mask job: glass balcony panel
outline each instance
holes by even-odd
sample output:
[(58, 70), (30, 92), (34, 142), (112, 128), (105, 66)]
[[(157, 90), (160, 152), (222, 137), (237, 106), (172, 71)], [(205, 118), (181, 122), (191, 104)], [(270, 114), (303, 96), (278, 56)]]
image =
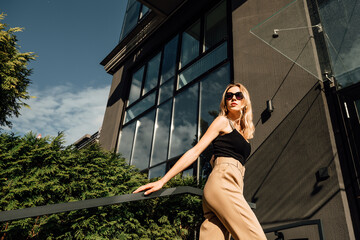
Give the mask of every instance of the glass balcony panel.
[(194, 24), (182, 34), (182, 44), (181, 49), (180, 64), (180, 68), (184, 66), (199, 55), (200, 29), (200, 21), (198, 21)]
[(176, 36), (176, 37), (166, 44), (164, 48), (164, 55), (162, 65), (162, 71), (160, 83), (161, 84), (165, 82), (169, 79), (175, 75), (176, 60), (177, 52), (178, 40), (178, 36)]
[(317, 58), (314, 53), (316, 48), (314, 40), (314, 31), (320, 32), (322, 29), (315, 26), (310, 26), (308, 17), (307, 8), (303, 3), (307, 1), (296, 0), (287, 5), (265, 21), (252, 28), (250, 32), (271, 47), (315, 77), (321, 80), (321, 74)]
[(186, 85), (190, 82), (215, 66), (226, 59), (227, 57), (227, 43), (225, 42), (219, 46), (203, 57), (197, 61), (187, 68), (182, 72), (179, 75), (178, 89), (179, 89)]
[(154, 91), (154, 92), (150, 94), (130, 108), (126, 111), (125, 120), (124, 124), (125, 123), (129, 122), (131, 120), (136, 117), (140, 114), (145, 111), (151, 107), (155, 105), (156, 91)]
[(198, 102), (198, 84), (194, 84), (194, 85), (190, 87), (176, 96), (175, 99), (174, 114), (173, 114), (171, 130), (172, 131), (170, 145), (170, 154), (169, 158), (173, 158), (182, 154), (195, 145), (197, 141), (197, 124)]
[(133, 142), (135, 131), (135, 122), (128, 125), (126, 126), (121, 130), (120, 137), (118, 152), (119, 153), (126, 159), (127, 163), (130, 163), (131, 154)]
[(205, 29), (204, 38), (204, 50), (206, 50), (218, 43), (222, 40), (227, 36), (227, 32), (226, 9), (226, 1), (223, 1), (222, 3), (213, 9), (208, 13), (206, 14), (205, 19), (205, 24), (204, 31)]
[(167, 160), (168, 148), (169, 143), (170, 127), (172, 101), (167, 101), (167, 102), (161, 105), (157, 110), (157, 120), (155, 126), (155, 131), (153, 150), (151, 158), (151, 166), (155, 165), (159, 163)]
[(141, 89), (141, 87), (143, 79), (144, 67), (141, 67), (138, 71), (133, 74), (130, 90), (129, 98), (128, 102), (128, 106), (140, 97)]
[(147, 168), (149, 164), (151, 144), (152, 140), (153, 131), (155, 114), (155, 109), (136, 121), (136, 127), (134, 144), (133, 153), (131, 164), (134, 165), (141, 170)]
[(156, 86), (157, 86), (159, 73), (160, 61), (161, 55), (160, 53), (158, 54), (148, 62), (146, 75), (144, 81), (145, 81), (144, 85), (143, 94), (145, 94)]

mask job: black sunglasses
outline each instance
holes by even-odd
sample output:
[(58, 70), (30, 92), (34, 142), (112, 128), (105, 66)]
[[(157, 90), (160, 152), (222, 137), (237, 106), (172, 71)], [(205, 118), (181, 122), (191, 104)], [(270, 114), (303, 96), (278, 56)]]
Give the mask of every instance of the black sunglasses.
[(227, 100), (231, 100), (235, 94), (235, 96), (237, 100), (241, 100), (245, 97), (244, 96), (242, 92), (231, 93), (233, 92), (227, 92), (225, 95), (225, 99)]

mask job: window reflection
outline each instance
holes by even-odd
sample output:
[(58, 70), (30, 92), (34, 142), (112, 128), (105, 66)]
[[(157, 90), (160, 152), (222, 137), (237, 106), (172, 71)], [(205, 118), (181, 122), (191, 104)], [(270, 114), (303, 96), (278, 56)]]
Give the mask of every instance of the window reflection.
[(180, 64), (180, 68), (188, 63), (192, 60), (199, 55), (199, 50), (200, 30), (200, 21), (198, 21), (189, 28), (182, 34), (182, 44), (181, 49)]
[(145, 67), (143, 67), (133, 74), (133, 76), (131, 84), (129, 97), (128, 106), (140, 97), (141, 87), (143, 78), (144, 68)]
[(160, 84), (163, 83), (175, 75), (176, 57), (178, 41), (178, 36), (176, 36), (176, 37), (166, 44), (164, 50), (164, 55), (163, 59), (162, 68), (161, 80)]
[(325, 37), (327, 44), (331, 62), (335, 77), (340, 87), (344, 87), (352, 85), (360, 81), (360, 60), (359, 56), (360, 42), (360, 33), (359, 29), (360, 19), (360, 4), (356, 1), (346, 1), (330, 0), (328, 1), (319, 1), (319, 13), (321, 17), (323, 27), (326, 34)]
[(150, 180), (152, 178), (164, 176), (166, 172), (166, 164), (162, 164), (160, 165), (150, 169), (149, 171), (149, 175), (148, 176)]
[[(229, 84), (231, 80), (230, 73), (230, 66), (228, 62), (227, 64), (221, 67), (204, 78), (200, 83), (200, 94), (201, 98), (200, 105), (200, 137), (205, 133), (207, 129), (214, 119), (218, 116), (219, 110), (219, 104), (221, 100), (223, 91), (228, 84)], [(212, 155), (212, 144), (200, 155), (200, 162), (201, 176), (205, 178), (210, 174), (212, 168), (209, 163)]]
[(198, 98), (198, 84), (193, 85), (175, 97), (174, 116), (173, 114), (172, 133), (170, 147), (170, 158), (177, 156), (183, 153), (189, 149), (194, 146), (197, 140), (196, 136), (197, 134), (197, 120)]
[(122, 31), (121, 35), (121, 39), (125, 37), (136, 25), (138, 21), (140, 8), (142, 4), (136, 1), (130, 0), (128, 3), (127, 8), (124, 19)]
[(155, 90), (154, 92), (150, 94), (140, 101), (126, 111), (125, 122), (126, 123), (128, 122), (137, 116), (151, 107), (155, 104), (156, 92)]
[(160, 60), (161, 54), (159, 53), (152, 59), (148, 62), (146, 74), (144, 87), (143, 92), (143, 94), (145, 94), (156, 86), (158, 82), (159, 69), (160, 65)]
[(160, 87), (160, 91), (159, 96), (160, 94), (159, 100), (159, 104), (165, 101), (171, 97), (173, 96), (174, 82), (174, 78), (171, 79), (165, 83)]
[(223, 92), (225, 88), (231, 81), (230, 76), (230, 66), (228, 62), (227, 64), (221, 67), (207, 76), (201, 80), (201, 87), (200, 92), (201, 98), (200, 107), (201, 111), (200, 112), (201, 122), (204, 126), (201, 126), (201, 134), (205, 133), (207, 128), (218, 115), (219, 111), (219, 107)]
[(122, 157), (124, 157), (127, 161), (127, 163), (130, 163), (131, 155), (132, 148), (134, 135), (135, 131), (135, 122), (129, 125), (128, 125), (122, 129), (120, 136), (119, 146), (118, 153), (121, 153)]
[(155, 111), (153, 110), (147, 114), (143, 117), (136, 121), (136, 127), (134, 144), (133, 153), (131, 164), (134, 165), (141, 170), (148, 167), (149, 163), (149, 160), (151, 144), (153, 132), (154, 120), (155, 115)]
[(179, 74), (179, 81), (178, 86), (179, 90), (181, 88), (199, 76), (212, 68), (227, 58), (227, 43), (225, 42), (219, 46), (215, 49), (197, 61), (189, 67)]
[(182, 178), (190, 177), (193, 176), (193, 170), (194, 172), (193, 168), (189, 168), (191, 169), (187, 169), (182, 172)]
[(172, 101), (168, 101), (159, 107), (157, 111), (157, 120), (155, 126), (155, 131), (153, 150), (151, 158), (151, 166), (167, 160), (167, 155), (170, 127)]
[(149, 9), (147, 6), (143, 5), (142, 6), (141, 12), (139, 18), (140, 19), (141, 19), (148, 13)]
[(213, 46), (217, 43), (219, 42), (227, 36), (227, 32), (226, 11), (226, 1), (224, 1), (208, 13), (205, 17), (205, 23), (204, 44), (205, 50)]

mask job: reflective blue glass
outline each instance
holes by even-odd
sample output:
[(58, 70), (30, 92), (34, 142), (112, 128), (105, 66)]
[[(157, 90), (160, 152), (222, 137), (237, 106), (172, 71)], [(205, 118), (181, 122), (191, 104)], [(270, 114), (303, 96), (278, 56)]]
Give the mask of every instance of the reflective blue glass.
[(160, 91), (159, 96), (160, 94), (159, 100), (159, 104), (165, 101), (171, 97), (173, 96), (174, 82), (175, 78), (173, 78), (169, 80), (160, 87)]
[(148, 62), (146, 74), (145, 78), (144, 82), (145, 81), (143, 92), (143, 94), (145, 94), (156, 86), (158, 82), (159, 71), (160, 65), (160, 61), (161, 55), (160, 53), (158, 54)]
[(172, 120), (171, 132), (170, 151), (169, 158), (175, 157), (180, 155), (184, 153), (189, 149), (195, 145), (197, 141), (197, 123), (198, 101), (198, 84), (194, 84), (194, 85), (190, 87), (176, 96), (174, 100), (174, 112)]
[(134, 143), (133, 152), (132, 157), (131, 164), (142, 170), (148, 167), (149, 163), (151, 145), (153, 132), (155, 113), (155, 109), (136, 121), (136, 127)]
[(199, 55), (199, 51), (200, 43), (199, 45), (200, 37), (200, 21), (198, 21), (194, 24), (184, 32), (183, 31), (182, 38), (182, 42), (180, 60), (180, 68), (184, 66), (192, 60)]
[(169, 143), (170, 127), (171, 113), (172, 101), (168, 101), (160, 106), (157, 110), (157, 119), (155, 125), (153, 149), (151, 159), (151, 166), (167, 160), (168, 144)]
[(164, 176), (166, 172), (166, 164), (162, 164), (160, 165), (150, 169), (149, 172), (149, 179), (153, 178), (158, 177)]
[(128, 4), (127, 10), (125, 14), (122, 31), (120, 39), (122, 39), (136, 26), (138, 22), (140, 9), (142, 4), (136, 1), (129, 1)]
[(137, 116), (151, 107), (155, 104), (156, 92), (155, 90), (154, 92), (150, 94), (130, 108), (126, 111), (125, 122), (123, 123), (127, 123), (128, 122)]
[(162, 70), (160, 84), (164, 83), (166, 81), (175, 75), (176, 58), (177, 54), (178, 39), (178, 35), (166, 44), (164, 48), (164, 51), (163, 56), (164, 54), (162, 65)]
[[(214, 119), (218, 116), (219, 112), (219, 106), (222, 98), (222, 94), (226, 87), (231, 81), (230, 66), (229, 62), (227, 64), (219, 68), (210, 74), (200, 81), (200, 138), (204, 134)], [(200, 156), (200, 167), (201, 171), (200, 175), (203, 177), (207, 177), (210, 173), (212, 168), (208, 163), (211, 158), (213, 152), (211, 144)]]
[(360, 33), (359, 29), (360, 23), (360, 4), (352, 0), (344, 0), (340, 1), (336, 0), (331, 0), (327, 1), (319, 1), (319, 12), (321, 19), (321, 23), (323, 27), (325, 34), (324, 34), (330, 56), (333, 71), (339, 87), (345, 87), (360, 82), (360, 59), (359, 54), (360, 50)]
[(207, 13), (205, 17), (204, 38), (204, 50), (206, 50), (213, 46), (217, 43), (224, 39), (227, 35), (226, 9), (226, 1), (224, 1), (219, 5), (217, 6)]
[(142, 81), (143, 79), (144, 67), (143, 67), (133, 74), (133, 75), (131, 84), (129, 97), (128, 102), (128, 106), (140, 97)]
[(187, 68), (182, 72), (179, 75), (178, 89), (182, 88), (184, 86), (199, 76), (212, 68), (227, 58), (227, 43), (225, 42), (219, 46), (203, 57)]
[(135, 123), (137, 122), (135, 122), (128, 125), (121, 130), (119, 144), (118, 153), (121, 153), (122, 157), (124, 157), (126, 160), (128, 164), (130, 161), (132, 149), (134, 136), (135, 130)]
[(143, 5), (142, 4), (141, 14), (140, 15), (140, 19), (144, 17), (149, 11), (149, 8), (147, 6)]

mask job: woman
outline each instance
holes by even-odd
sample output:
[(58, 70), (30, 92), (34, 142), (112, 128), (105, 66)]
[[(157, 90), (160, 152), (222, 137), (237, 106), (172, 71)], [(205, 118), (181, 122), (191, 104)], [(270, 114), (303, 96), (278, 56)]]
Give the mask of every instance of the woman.
[(205, 220), (201, 226), (200, 231), (200, 240), (211, 240), (230, 239), (230, 234), (236, 240), (249, 240), (266, 239), (265, 235), (255, 215), (244, 198), (243, 193), (243, 181), (245, 170), (244, 164), (250, 153), (251, 149), (248, 140), (253, 137), (254, 127), (252, 120), (252, 109), (248, 91), (240, 83), (228, 84), (224, 92), (220, 105), (221, 111), (219, 115), (213, 122), (200, 140), (194, 147), (187, 151), (167, 173), (164, 177), (155, 182), (147, 184), (138, 188), (134, 193), (146, 190), (145, 195), (149, 194), (162, 188), (165, 183), (192, 164), (207, 147), (211, 143), (213, 143), (214, 157), (211, 161), (213, 169), (204, 188), (203, 207)]

